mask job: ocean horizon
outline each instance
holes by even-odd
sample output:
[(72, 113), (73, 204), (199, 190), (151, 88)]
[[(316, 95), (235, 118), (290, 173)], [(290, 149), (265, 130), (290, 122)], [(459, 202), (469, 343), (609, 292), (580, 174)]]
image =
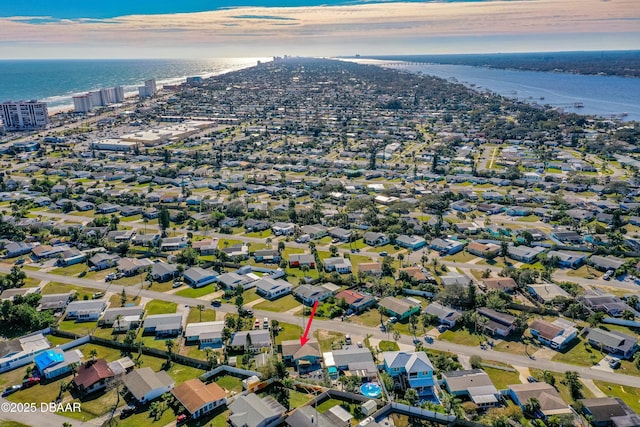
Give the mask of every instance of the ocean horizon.
[(252, 58), (217, 58), (198, 60), (170, 59), (54, 59), (0, 60), (0, 73), (3, 77), (0, 81), (0, 102), (8, 100), (27, 100), (36, 99), (47, 103), (51, 113), (74, 107), (72, 96), (103, 88), (122, 86), (126, 96), (137, 95), (137, 87), (143, 84), (145, 80), (155, 78), (159, 88), (163, 86), (184, 82), (187, 77), (198, 76), (205, 78), (254, 66), (259, 61), (268, 61), (272, 58), (250, 57)]

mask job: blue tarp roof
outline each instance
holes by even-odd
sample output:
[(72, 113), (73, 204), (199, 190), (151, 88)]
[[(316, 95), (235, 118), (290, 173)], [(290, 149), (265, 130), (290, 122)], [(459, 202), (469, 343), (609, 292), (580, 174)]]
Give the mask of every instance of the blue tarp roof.
[(64, 357), (62, 352), (57, 352), (53, 350), (47, 350), (34, 358), (34, 361), (39, 371), (43, 372), (42, 371), (47, 368), (53, 365), (64, 361)]

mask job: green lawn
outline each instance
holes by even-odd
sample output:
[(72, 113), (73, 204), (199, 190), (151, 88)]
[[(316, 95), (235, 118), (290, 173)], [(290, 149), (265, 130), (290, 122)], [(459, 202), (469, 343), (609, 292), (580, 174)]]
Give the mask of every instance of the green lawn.
[[(60, 413), (58, 414), (71, 418), (81, 420), (87, 420), (101, 416), (112, 410), (117, 401), (117, 388), (113, 388), (104, 393), (97, 393), (81, 400), (82, 399), (73, 399), (72, 402), (80, 402), (81, 412), (72, 412), (74, 411)], [(127, 402), (121, 398), (118, 406), (124, 406)]]
[(214, 381), (221, 387), (229, 392), (237, 392), (235, 393), (241, 392), (243, 388), (242, 384), (242, 380), (236, 377), (229, 375), (225, 375), (214, 378)]
[(494, 385), (498, 390), (506, 389), (508, 385), (513, 384), (520, 384), (519, 373), (515, 372), (507, 371), (499, 369), (484, 367), (484, 371), (488, 374)]
[(52, 348), (53, 347), (67, 343), (72, 341), (73, 340), (68, 338), (62, 337), (60, 337), (52, 335), (47, 335), (46, 337), (51, 344)]
[[(109, 300), (111, 308), (118, 307), (122, 306), (122, 298), (121, 291), (111, 296)], [(138, 305), (140, 301), (139, 298), (136, 298), (136, 295), (130, 292), (125, 291), (126, 297), (125, 305), (126, 304), (134, 303), (132, 304)]]
[(250, 289), (243, 292), (243, 296), (244, 304), (246, 304), (254, 301), (260, 298), (261, 298), (257, 293), (255, 288), (251, 289)]
[[(564, 375), (560, 373), (551, 373), (555, 379), (555, 387), (563, 400), (568, 403), (572, 403), (573, 401), (569, 388), (565, 385), (561, 383), (564, 378)], [(543, 371), (536, 369), (531, 369), (530, 371), (533, 376), (540, 381), (543, 381)], [(583, 386), (581, 391), (582, 391), (583, 398), (591, 398), (595, 397), (591, 391), (587, 387)]]
[(172, 302), (163, 301), (157, 300), (150, 300), (145, 306), (145, 310), (147, 313), (147, 315), (161, 314), (168, 313), (175, 313), (177, 309), (177, 304)]
[(326, 412), (333, 407), (337, 405), (342, 405), (343, 401), (331, 398), (329, 398), (317, 406), (317, 409), (319, 413), (324, 413)]
[(279, 332), (276, 337), (276, 345), (280, 345), (284, 341), (298, 339), (303, 334), (303, 330), (301, 326), (287, 323), (280, 322), (279, 325), (283, 330)]
[(202, 311), (200, 316), (200, 311), (196, 308), (191, 308), (187, 319), (187, 323), (205, 322), (214, 321), (216, 320), (216, 314), (215, 310), (211, 309), (206, 309), (206, 308)]
[(301, 254), (305, 253), (305, 249), (299, 248), (287, 247), (285, 242), (285, 247), (283, 251), (282, 252), (282, 257), (287, 260), (289, 259), (289, 255), (294, 254)]
[(380, 313), (378, 309), (373, 308), (366, 311), (359, 315), (351, 317), (350, 321), (354, 323), (363, 325), (373, 327), (379, 326), (381, 317)]
[(53, 270), (49, 271), (49, 273), (66, 276), (76, 276), (82, 272), (89, 270), (89, 267), (84, 263), (78, 263), (80, 264), (75, 264), (67, 267), (57, 268)]
[(93, 294), (96, 293), (101, 292), (100, 290), (92, 288), (88, 288), (60, 283), (56, 282), (48, 282), (42, 290), (42, 295), (50, 294), (65, 293), (69, 292), (76, 291), (78, 295), (78, 300), (83, 300), (86, 295), (90, 299)]
[(13, 421), (0, 421), (0, 427), (31, 427), (28, 425)]
[(169, 408), (163, 412), (161, 416), (156, 419), (151, 418), (149, 410), (129, 416), (129, 417), (119, 420), (117, 425), (120, 427), (131, 427), (150, 426), (161, 427), (174, 422), (177, 416), (171, 408)]
[(266, 301), (256, 304), (253, 308), (260, 310), (264, 310), (278, 312), (284, 312), (299, 306), (302, 305), (292, 295), (288, 295), (281, 298), (271, 301)]
[(272, 230), (271, 229), (267, 229), (259, 232), (254, 232), (246, 233), (244, 234), (248, 237), (262, 238), (265, 238), (273, 236)]
[(465, 263), (470, 261), (476, 258), (478, 258), (478, 256), (469, 253), (465, 251), (461, 251), (456, 254), (443, 257), (442, 259), (446, 261)]
[(72, 332), (77, 334), (86, 335), (90, 334), (97, 326), (97, 322), (76, 322), (72, 320), (65, 320), (58, 323), (58, 328), (65, 331)]
[(399, 346), (396, 342), (392, 341), (381, 340), (378, 346), (378, 348), (382, 351), (398, 351), (400, 350)]
[(206, 295), (215, 291), (215, 287), (211, 285), (207, 285), (199, 288), (192, 288), (190, 287), (186, 289), (181, 290), (175, 293), (176, 295), (185, 297), (194, 298), (198, 298), (202, 296)]
[(386, 252), (389, 254), (393, 254), (400, 251), (402, 249), (392, 244), (388, 244), (382, 246), (372, 247), (366, 251), (369, 252)]
[(553, 361), (583, 366), (592, 366), (597, 363), (605, 357), (605, 354), (601, 353), (598, 349), (592, 347), (585, 341), (579, 338), (575, 340), (573, 344), (562, 352), (558, 352), (552, 359)]
[(466, 329), (458, 328), (454, 330), (448, 330), (443, 333), (439, 335), (438, 339), (459, 344), (470, 346), (478, 346), (481, 342), (485, 341), (484, 335), (476, 334), (472, 333)]
[(345, 334), (339, 332), (333, 331), (329, 331), (320, 329), (313, 332), (313, 336), (318, 340), (320, 347), (321, 352), (327, 352), (333, 350), (332, 344), (341, 342), (345, 342)]
[(640, 415), (640, 388), (628, 387), (602, 381), (594, 380), (596, 385), (602, 392), (611, 397), (616, 397), (622, 400), (634, 411)]

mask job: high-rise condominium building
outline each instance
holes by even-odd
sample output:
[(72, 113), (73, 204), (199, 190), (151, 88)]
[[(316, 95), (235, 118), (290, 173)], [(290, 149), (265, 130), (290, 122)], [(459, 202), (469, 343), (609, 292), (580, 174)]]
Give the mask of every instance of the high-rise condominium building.
[(0, 116), (7, 130), (17, 131), (18, 130), (33, 130), (45, 128), (49, 125), (47, 103), (34, 100), (30, 101), (7, 101), (0, 104)]

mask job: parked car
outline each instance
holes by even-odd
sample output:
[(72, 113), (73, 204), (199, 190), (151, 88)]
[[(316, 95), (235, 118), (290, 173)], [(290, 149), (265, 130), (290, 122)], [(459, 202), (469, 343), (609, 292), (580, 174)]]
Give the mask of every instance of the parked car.
[(384, 251), (383, 251), (378, 254), (382, 257), (384, 257), (388, 256), (388, 252)]
[(269, 320), (266, 316), (263, 320), (263, 329), (269, 329)]
[(388, 319), (388, 323), (396, 323), (398, 321), (397, 317), (393, 316)]
[(22, 385), (13, 385), (9, 387), (8, 387), (3, 391), (2, 396), (3, 397), (5, 397), (16, 392), (22, 388)]
[(22, 381), (22, 388), (28, 388), (40, 383), (41, 379), (38, 377), (31, 377)]
[(18, 266), (16, 265), (23, 265), (25, 263), (25, 259), (23, 258), (19, 258), (21, 259), (16, 260), (14, 264), (14, 265)]
[(528, 375), (527, 380), (529, 383), (534, 383), (539, 381), (535, 378), (536, 377), (531, 376), (529, 376)]
[(433, 343), (434, 340), (432, 336), (426, 335), (424, 338), (424, 340), (428, 343)]
[(351, 344), (352, 342), (350, 335), (347, 334), (345, 337), (345, 340), (346, 344)]
[(216, 307), (220, 307), (221, 305), (221, 301), (216, 299), (217, 300), (212, 300), (211, 302), (212, 306)]
[(184, 283), (179, 281), (177, 281), (172, 284), (172, 288), (177, 288), (183, 285), (184, 285)]
[(185, 414), (181, 414), (176, 418), (176, 422), (178, 426), (179, 425), (187, 421), (187, 415)]
[(101, 298), (106, 294), (103, 292), (97, 292), (92, 295), (92, 299), (97, 299)]
[(254, 329), (260, 329), (260, 326), (261, 324), (259, 319), (255, 319), (254, 325)]

